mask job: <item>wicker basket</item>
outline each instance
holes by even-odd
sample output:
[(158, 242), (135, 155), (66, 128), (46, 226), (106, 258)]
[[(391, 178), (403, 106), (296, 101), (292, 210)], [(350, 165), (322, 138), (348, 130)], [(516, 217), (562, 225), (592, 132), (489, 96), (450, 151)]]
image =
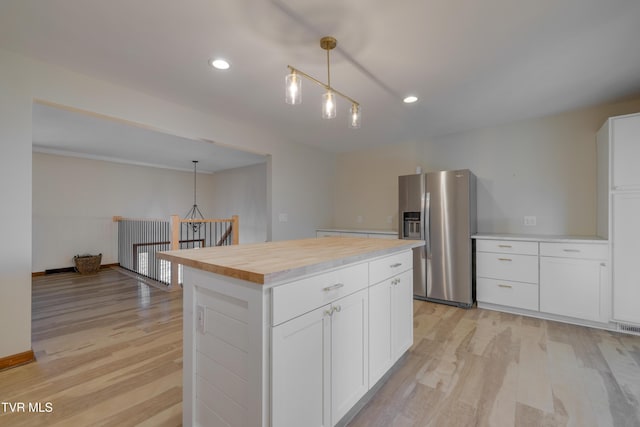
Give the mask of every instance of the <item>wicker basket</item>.
[(81, 274), (89, 274), (96, 273), (100, 269), (102, 254), (96, 255), (78, 255), (74, 256), (75, 270)]

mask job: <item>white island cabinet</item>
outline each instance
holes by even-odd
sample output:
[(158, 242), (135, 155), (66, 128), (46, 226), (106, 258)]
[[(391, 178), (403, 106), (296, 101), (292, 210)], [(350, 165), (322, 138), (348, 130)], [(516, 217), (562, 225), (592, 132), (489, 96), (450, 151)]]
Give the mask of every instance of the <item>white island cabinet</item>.
[(184, 265), (183, 426), (288, 426), (331, 427), (344, 424), (373, 392), (372, 388), (413, 343), (412, 282), (412, 249), (423, 242), (398, 240), (325, 238), (165, 252), (158, 256)]

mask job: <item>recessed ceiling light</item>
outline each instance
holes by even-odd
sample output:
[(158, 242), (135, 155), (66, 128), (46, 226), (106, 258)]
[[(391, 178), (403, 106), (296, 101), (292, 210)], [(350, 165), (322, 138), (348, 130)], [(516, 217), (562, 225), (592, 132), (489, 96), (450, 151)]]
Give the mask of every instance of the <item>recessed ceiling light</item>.
[(210, 61), (210, 65), (217, 69), (221, 70), (225, 70), (230, 68), (230, 63), (223, 59), (213, 59)]
[(415, 103), (418, 99), (418, 97), (416, 96), (411, 95), (406, 97), (403, 100), (404, 103)]

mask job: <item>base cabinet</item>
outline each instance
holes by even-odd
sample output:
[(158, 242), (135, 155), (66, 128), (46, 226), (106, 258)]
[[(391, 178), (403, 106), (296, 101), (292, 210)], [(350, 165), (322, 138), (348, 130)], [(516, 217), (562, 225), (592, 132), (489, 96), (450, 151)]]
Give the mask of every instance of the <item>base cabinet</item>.
[(374, 385), (413, 343), (412, 290), (412, 269), (391, 278), (370, 287), (369, 302), (370, 321), (369, 338), (369, 384)]
[(611, 318), (611, 292), (608, 276), (608, 243), (600, 239), (570, 238), (563, 236), (556, 239), (548, 238), (541, 240), (533, 238), (517, 240), (512, 236), (510, 240), (500, 240), (476, 236), (476, 272), (477, 300), (480, 307), (593, 326), (606, 326)]
[(272, 425), (277, 426), (331, 427), (330, 406), (324, 403), (329, 401), (330, 391), (330, 344), (331, 318), (325, 313), (331, 306), (325, 306), (286, 322), (272, 329)]
[[(402, 250), (301, 276), (295, 279), (260, 285), (185, 266), (184, 310), (183, 405), (183, 426), (274, 427), (333, 427), (345, 419), (372, 395), (370, 359), (378, 366), (376, 381), (383, 376), (413, 343), (412, 251), (403, 244)], [(371, 346), (371, 328), (382, 332), (382, 339), (377, 333)]]
[(272, 331), (272, 404), (273, 412), (272, 417), (274, 426), (290, 427), (306, 426), (315, 427), (335, 425), (368, 390), (368, 290), (365, 289), (274, 327)]
[(618, 321), (640, 325), (640, 309), (638, 305), (640, 298), (640, 273), (638, 269), (640, 249), (640, 192), (622, 193), (613, 195), (613, 223), (612, 227), (613, 235), (612, 255), (613, 267), (613, 318)]
[(602, 321), (601, 311), (600, 300), (602, 281), (605, 277), (601, 270), (606, 268), (604, 262), (593, 260), (541, 257), (540, 262), (540, 311), (548, 313), (595, 321)]
[(342, 299), (332, 305), (335, 309), (330, 316), (331, 320), (331, 413), (332, 425), (336, 424), (358, 401), (368, 390), (368, 330), (369, 326), (368, 317), (368, 290), (366, 289)]

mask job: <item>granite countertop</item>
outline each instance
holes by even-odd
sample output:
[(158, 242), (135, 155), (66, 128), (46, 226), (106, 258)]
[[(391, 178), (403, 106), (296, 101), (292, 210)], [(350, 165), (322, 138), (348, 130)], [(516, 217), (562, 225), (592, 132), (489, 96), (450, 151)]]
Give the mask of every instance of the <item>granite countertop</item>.
[(525, 234), (497, 233), (478, 233), (472, 236), (473, 239), (498, 240), (510, 240), (543, 242), (570, 243), (595, 243), (604, 244), (608, 243), (608, 240), (597, 236), (583, 236), (561, 235), (547, 235)]
[(323, 271), (348, 264), (382, 256), (389, 255), (424, 245), (424, 241), (412, 240), (395, 240), (360, 238), (327, 237), (320, 239), (315, 238), (309, 239), (271, 242), (159, 252), (156, 257), (166, 260), (210, 272), (259, 284), (268, 284), (278, 281), (297, 278), (304, 275)]

